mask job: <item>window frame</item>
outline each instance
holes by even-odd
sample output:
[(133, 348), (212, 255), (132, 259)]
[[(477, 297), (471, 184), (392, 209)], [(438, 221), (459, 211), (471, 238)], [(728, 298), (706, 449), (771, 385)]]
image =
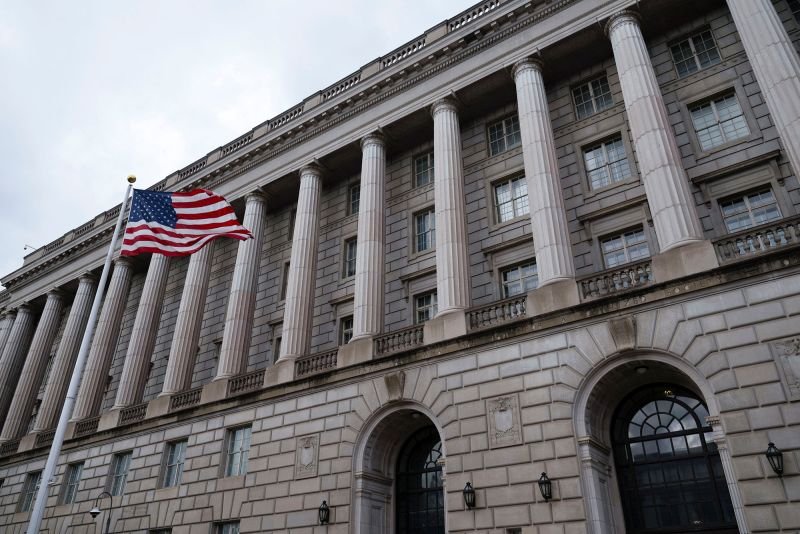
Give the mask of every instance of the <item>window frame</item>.
[(83, 468), (85, 463), (82, 461), (71, 463), (67, 465), (62, 482), (62, 485), (58, 501), (59, 505), (70, 505), (75, 503), (79, 487), (82, 477)]
[[(127, 478), (130, 471), (130, 464), (132, 460), (133, 453), (132, 449), (127, 451), (119, 452), (113, 454), (111, 463), (109, 467), (106, 489), (112, 497), (123, 496), (127, 482)], [(121, 460), (127, 456), (124, 473), (120, 474), (118, 472), (118, 467)], [(121, 480), (118, 489), (117, 486), (117, 480)], [(114, 492), (116, 488), (120, 491), (118, 493)]]
[[(753, 135), (753, 131), (752, 126), (749, 122), (743, 106), (735, 89), (720, 92), (712, 96), (694, 101), (687, 104), (687, 108), (692, 129), (693, 134), (701, 153), (711, 153), (746, 141), (752, 139)], [(733, 98), (741, 113), (735, 117), (741, 117), (748, 130), (746, 134), (728, 139), (721, 125), (726, 122), (734, 119), (721, 120), (718, 108), (718, 103), (727, 98)], [(694, 111), (709, 104), (715, 120), (711, 126), (707, 126), (699, 130), (694, 118)], [(700, 137), (700, 131), (704, 131), (709, 130), (714, 127), (718, 129), (723, 139), (721, 143), (707, 147), (704, 147)]]
[[(574, 85), (570, 86), (570, 95), (572, 102), (572, 108), (576, 121), (582, 121), (614, 107), (617, 103), (614, 98), (610, 80), (606, 71)], [(594, 94), (595, 90), (592, 86), (593, 82), (599, 81), (604, 79), (608, 88), (608, 92), (611, 102), (604, 107), (599, 108), (596, 101), (599, 97)], [(576, 98), (576, 91), (588, 86), (590, 97), (589, 101), (592, 105), (592, 112), (588, 114), (581, 116), (578, 107), (579, 105)]]
[[(625, 228), (606, 234), (599, 236), (598, 240), (602, 262), (603, 270), (614, 270), (619, 269), (626, 265), (630, 265), (644, 261), (653, 257), (654, 253), (653, 248), (649, 240), (649, 234), (643, 224), (641, 224)], [(609, 240), (618, 237), (622, 237), (623, 245), (622, 249), (625, 255), (626, 261), (610, 266), (607, 263), (605, 251), (603, 249), (603, 244)], [(641, 230), (643, 241), (631, 244), (637, 245), (643, 242), (647, 245), (648, 255), (637, 259), (631, 259), (629, 253), (629, 247), (625, 238), (626, 234)]]
[[(726, 234), (735, 234), (747, 230), (776, 222), (786, 217), (781, 207), (780, 201), (771, 184), (768, 183), (748, 189), (750, 190), (742, 191), (716, 199), (716, 204), (722, 220), (724, 229)], [(773, 204), (778, 212), (778, 217), (761, 223), (755, 223), (752, 217), (753, 209), (750, 205), (749, 197), (767, 191), (771, 192), (773, 199)], [(734, 230), (728, 228), (727, 221), (722, 204), (727, 201), (739, 198), (744, 199), (746, 207), (746, 212), (749, 216), (752, 225)]]
[(27, 473), (23, 482), (23, 486), (20, 492), (17, 507), (17, 513), (27, 513), (31, 511), (35, 498), (41, 483), (42, 471), (40, 470)]
[[(241, 425), (243, 426), (233, 427), (226, 430), (224, 446), (224, 460), (222, 468), (222, 477), (228, 477), (244, 476), (248, 473), (249, 454), (252, 442), (252, 425)], [(242, 432), (241, 444), (238, 450), (232, 452), (232, 448), (237, 441), (237, 433)], [(237, 465), (233, 460), (238, 453), (238, 467), (235, 472), (232, 466)], [(246, 449), (243, 448), (245, 441), (247, 445)]]
[[(233, 521), (215, 522), (213, 525), (213, 534), (239, 534), (240, 530), (240, 521), (235, 520)], [(227, 529), (225, 527), (232, 527), (235, 526), (235, 530)]]
[[(420, 325), (435, 318), (438, 313), (438, 293), (436, 289), (431, 290), (416, 294), (413, 297), (413, 325)], [(419, 319), (419, 312), (421, 308), (432, 310), (432, 314), (428, 318), (421, 321)], [(420, 307), (418, 300), (429, 296), (432, 297), (431, 303)]]
[[(501, 299), (506, 299), (523, 295), (539, 287), (538, 280), (538, 266), (534, 257), (523, 261), (516, 262), (512, 264), (502, 266), (498, 268), (498, 280), (499, 282)], [(505, 274), (513, 270), (522, 268), (529, 265), (533, 265), (536, 266), (536, 272), (535, 276), (536, 280), (536, 284), (533, 288), (526, 290), (525, 288), (526, 284), (524, 282), (525, 278), (521, 276), (519, 280), (522, 284), (523, 290), (521, 293), (512, 294), (508, 294), (507, 289), (507, 285), (504, 279)]]
[[(436, 239), (435, 235), (436, 227), (436, 212), (434, 204), (427, 204), (419, 208), (411, 213), (411, 219), (410, 224), (411, 232), (409, 232), (411, 243), (409, 250), (411, 251), (410, 257), (415, 257), (419, 255), (428, 254), (436, 250)], [(428, 214), (429, 212), (433, 226), (425, 231), (424, 233), (429, 235), (427, 248), (420, 250), (418, 247), (419, 243), (418, 236), (423, 234), (418, 234), (418, 216)]]
[[(343, 346), (347, 344), (351, 340), (353, 335), (354, 321), (354, 316), (351, 312), (351, 314), (342, 316), (338, 319), (337, 334), (338, 342), (338, 346)], [(349, 330), (349, 338), (345, 340), (348, 329), (346, 327), (348, 320), (350, 325)]]
[[(432, 149), (431, 150), (418, 154), (412, 158), (412, 187), (415, 188), (423, 187), (435, 184), (434, 157), (434, 153)], [(429, 163), (429, 167), (424, 170), (429, 176), (426, 183), (420, 183), (420, 176), (422, 173), (418, 172), (417, 163), (425, 158)]]
[[(634, 182), (639, 181), (638, 170), (634, 159), (629, 140), (623, 131), (618, 130), (615, 132), (598, 137), (590, 139), (580, 143), (579, 150), (577, 151), (580, 155), (579, 160), (579, 168), (582, 175), (587, 195), (594, 195), (622, 185)], [(621, 180), (615, 181), (611, 179), (611, 174), (607, 170), (609, 177), (609, 183), (605, 185), (597, 187), (592, 187), (591, 171), (588, 167), (586, 161), (586, 154), (587, 150), (602, 146), (606, 163), (602, 166), (607, 169), (609, 168), (607, 145), (618, 138), (621, 142), (628, 168), (629, 174)]]
[[(720, 64), (726, 59), (723, 56), (722, 51), (711, 27), (705, 27), (693, 31), (685, 35), (678, 39), (671, 40), (667, 45), (673, 67), (673, 71), (678, 79), (684, 79), (697, 73)], [(710, 33), (711, 39), (718, 56), (718, 61), (704, 67), (700, 63), (693, 38), (703, 35), (706, 32)], [(696, 69), (682, 75), (678, 69), (678, 65), (672, 48), (688, 41)]]
[[(357, 182), (349, 183), (347, 187), (346, 210), (347, 216), (357, 215), (360, 208), (360, 195), (361, 185), (360, 181)], [(357, 191), (357, 198), (353, 199), (353, 193)]]
[[(515, 148), (520, 147), (522, 143), (521, 134), (521, 128), (517, 111), (487, 123), (486, 126), (486, 134), (487, 152), (489, 157), (497, 156), (508, 152)], [(492, 144), (493, 143), (491, 135), (492, 128), (501, 124), (503, 130), (503, 134), (502, 138), (504, 147), (496, 152), (493, 151)], [(509, 145), (507, 140), (514, 132), (510, 134), (506, 131), (506, 126), (505, 121), (509, 120), (513, 122), (516, 118), (517, 127), (516, 136), (520, 137), (516, 143)]]
[[(186, 459), (186, 451), (188, 447), (188, 439), (181, 439), (167, 442), (164, 451), (162, 465), (162, 473), (160, 477), (160, 488), (180, 487), (182, 476)], [(182, 457), (180, 462), (170, 463), (170, 459), (176, 446), (183, 445), (182, 452)], [(175, 466), (175, 476), (173, 481), (168, 478), (173, 465)], [(167, 482), (174, 482), (169, 484)]]
[(285, 260), (282, 265), (279, 291), (278, 296), (278, 302), (281, 303), (285, 301), (288, 288), (288, 280), (290, 265), (290, 260)]
[[(357, 248), (358, 243), (357, 240), (357, 235), (345, 237), (342, 241), (342, 263), (341, 280), (345, 280), (352, 279), (356, 274)], [(350, 246), (353, 243), (353, 257), (349, 258)], [(352, 273), (350, 268), (352, 265)]]
[[(530, 218), (530, 205), (527, 178), (524, 173), (517, 172), (503, 176), (490, 182), (489, 185), (489, 197), (491, 201), (491, 222), (493, 228), (502, 226)], [(497, 188), (506, 184), (512, 184), (521, 179), (525, 185), (525, 196), (527, 207), (527, 212), (517, 215), (516, 201), (521, 197), (512, 197), (510, 201), (504, 204), (511, 203), (512, 209), (513, 217), (504, 221), (500, 219), (500, 210), (497, 201)], [(513, 195), (513, 185), (511, 189)]]

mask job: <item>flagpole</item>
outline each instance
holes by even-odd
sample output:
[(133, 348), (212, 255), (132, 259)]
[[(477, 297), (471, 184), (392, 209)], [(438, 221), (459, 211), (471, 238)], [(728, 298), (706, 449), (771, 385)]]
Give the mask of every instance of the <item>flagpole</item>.
[(27, 534), (38, 534), (44, 514), (49, 488), (49, 482), (53, 476), (63, 443), (67, 425), (72, 414), (79, 386), (96, 324), (98, 312), (105, 292), (105, 288), (109, 270), (115, 248), (118, 241), (126, 206), (132, 190), (136, 177), (131, 175), (127, 177), (128, 184), (107, 254), (86, 328), (72, 374), (68, 390), (44, 470), (41, 477), (39, 486), (27, 530)]

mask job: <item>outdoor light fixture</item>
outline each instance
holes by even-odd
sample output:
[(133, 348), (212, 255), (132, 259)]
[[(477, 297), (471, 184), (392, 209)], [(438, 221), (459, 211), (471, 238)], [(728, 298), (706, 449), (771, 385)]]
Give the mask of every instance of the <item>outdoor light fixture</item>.
[(781, 450), (777, 448), (773, 442), (770, 442), (767, 449), (765, 454), (770, 465), (773, 470), (777, 475), (782, 476), (783, 472), (783, 454)]
[(324, 499), (318, 510), (319, 519), (319, 523), (323, 525), (329, 523), (330, 515), (330, 510), (325, 500)]
[(549, 501), (552, 497), (552, 484), (550, 480), (544, 471), (538, 481), (539, 488), (542, 495), (545, 501)]
[(463, 495), (465, 504), (469, 510), (475, 507), (475, 492), (470, 482), (467, 482), (463, 490)]
[(96, 497), (93, 508), (89, 512), (92, 518), (95, 519), (100, 514), (102, 510), (98, 506), (100, 499), (104, 496), (108, 496), (110, 500), (110, 508), (108, 514), (107, 513), (106, 526), (103, 534), (110, 534), (110, 522), (113, 509), (113, 498), (111, 494), (105, 491)]

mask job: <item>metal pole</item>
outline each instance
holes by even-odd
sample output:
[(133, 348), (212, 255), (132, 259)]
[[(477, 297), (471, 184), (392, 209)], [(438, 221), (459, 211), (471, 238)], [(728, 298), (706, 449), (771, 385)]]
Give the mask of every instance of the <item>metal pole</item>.
[(63, 443), (67, 424), (72, 414), (83, 370), (96, 324), (99, 308), (105, 292), (105, 287), (112, 258), (118, 240), (127, 202), (136, 179), (132, 174), (127, 179), (129, 183), (120, 210), (110, 245), (108, 250), (100, 279), (86, 328), (72, 375), (62, 411), (43, 473), (27, 530), (27, 534), (39, 534), (44, 513), (48, 494), (50, 480), (53, 476)]

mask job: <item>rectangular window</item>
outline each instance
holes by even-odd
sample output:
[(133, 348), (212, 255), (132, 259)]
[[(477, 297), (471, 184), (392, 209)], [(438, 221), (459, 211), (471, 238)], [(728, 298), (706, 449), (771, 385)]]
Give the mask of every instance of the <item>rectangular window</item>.
[(572, 91), (578, 120), (585, 118), (613, 106), (613, 99), (610, 91), (610, 87), (606, 76), (601, 77), (576, 87)]
[(288, 278), (289, 274), (290, 262), (286, 262), (284, 265), (282, 276), (280, 294), (280, 300), (283, 301), (286, 297), (286, 293), (288, 285)]
[(126, 452), (114, 455), (111, 466), (109, 491), (112, 496), (121, 496), (124, 492), (125, 486), (132, 457), (132, 452)]
[(227, 451), (225, 469), (225, 476), (238, 476), (247, 474), (247, 468), (251, 437), (251, 427), (248, 426), (235, 429), (229, 430), (227, 434)]
[(683, 77), (702, 69), (718, 63), (722, 60), (716, 46), (710, 29), (697, 34), (675, 44), (670, 47), (674, 63), (679, 77)]
[(601, 244), (604, 262), (607, 268), (612, 268), (624, 264), (637, 261), (650, 256), (649, 248), (643, 228), (639, 227), (619, 234), (607, 237), (601, 240)]
[(415, 252), (420, 252), (432, 249), (435, 245), (435, 210), (431, 208), (414, 215), (415, 247)]
[(420, 187), (426, 185), (434, 181), (434, 156), (432, 151), (415, 158), (414, 161), (414, 187)]
[(179, 485), (181, 480), (184, 465), (187, 443), (186, 439), (181, 441), (173, 442), (167, 444), (165, 465), (163, 482), (162, 487), (170, 487)]
[(31, 510), (36, 494), (38, 491), (41, 481), (41, 471), (36, 471), (38, 472), (27, 473), (20, 497), (18, 508), (18, 512), (27, 512)]
[(348, 215), (358, 214), (360, 205), (360, 183), (359, 183), (348, 186)]
[(273, 363), (279, 359), (280, 355), (282, 337), (278, 336), (273, 338)]
[(289, 223), (287, 231), (287, 240), (291, 242), (293, 239), (294, 229), (296, 221), (297, 210), (293, 209), (290, 213)]
[(353, 336), (353, 315), (344, 317), (340, 320), (339, 331), (339, 345), (344, 345), (350, 342)]
[(437, 313), (437, 294), (435, 290), (415, 297), (415, 323), (420, 324), (432, 319)]
[(622, 181), (631, 176), (631, 172), (624, 145), (621, 136), (617, 136), (609, 140), (597, 144), (584, 149), (584, 159), (591, 189), (597, 189)]
[(690, 107), (692, 122), (702, 149), (707, 150), (734, 140), (749, 135), (749, 129), (738, 101), (734, 93), (726, 94)]
[(505, 222), (529, 213), (529, 206), (527, 192), (527, 182), (525, 176), (521, 176), (498, 183), (493, 186), (494, 191), (495, 209), (498, 222)]
[(774, 195), (771, 189), (764, 189), (759, 191), (723, 200), (719, 202), (725, 224), (728, 232), (734, 232), (762, 224), (782, 217)]
[(489, 125), (488, 130), (490, 153), (491, 156), (497, 155), (521, 144), (521, 140), (520, 127), (518, 117), (515, 115)]
[(63, 484), (61, 504), (74, 504), (81, 477), (84, 464), (83, 462), (67, 465), (67, 469)]
[(345, 241), (344, 248), (344, 257), (342, 278), (354, 277), (356, 273), (356, 262), (357, 242), (357, 238), (353, 237)]
[(239, 523), (240, 522), (236, 521), (231, 522), (219, 523), (215, 525), (214, 534), (239, 534)]
[(501, 270), (501, 274), (503, 289), (503, 297), (505, 298), (526, 293), (538, 287), (538, 275), (536, 263), (531, 261)]

